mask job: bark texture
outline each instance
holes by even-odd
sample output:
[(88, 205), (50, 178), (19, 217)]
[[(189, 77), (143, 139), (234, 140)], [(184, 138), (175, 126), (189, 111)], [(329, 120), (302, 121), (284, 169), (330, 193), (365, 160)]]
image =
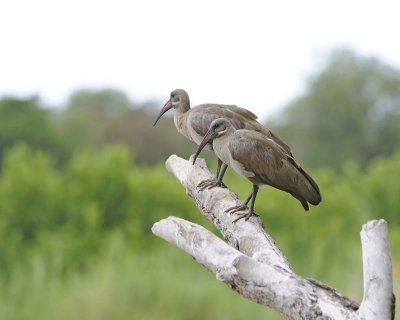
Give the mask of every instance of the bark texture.
[(188, 161), (173, 155), (166, 162), (167, 170), (174, 174), (192, 198), (202, 214), (215, 225), (224, 237), (225, 242), (200, 225), (175, 217), (170, 217), (155, 223), (152, 229), (153, 233), (180, 248), (189, 254), (199, 263), (215, 274), (217, 279), (224, 282), (246, 298), (274, 309), (288, 319), (394, 319), (394, 297), (393, 293), (390, 251), (388, 239), (387, 224), (384, 220), (371, 220), (363, 226), (361, 233), (364, 273), (364, 297), (360, 306), (334, 289), (316, 280), (304, 278), (294, 273), (284, 255), (271, 237), (266, 232), (260, 218), (253, 215), (248, 221), (243, 220), (233, 223), (236, 216), (225, 213), (225, 210), (240, 203), (236, 195), (228, 189), (216, 187), (199, 192), (197, 186), (203, 180), (213, 178), (203, 160), (199, 158), (194, 166)]

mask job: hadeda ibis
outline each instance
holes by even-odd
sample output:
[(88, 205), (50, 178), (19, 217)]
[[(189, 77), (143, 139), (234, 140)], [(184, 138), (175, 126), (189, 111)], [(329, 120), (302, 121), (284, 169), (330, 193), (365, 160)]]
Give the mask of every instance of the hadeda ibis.
[[(235, 129), (245, 129), (260, 132), (273, 141), (289, 154), (291, 154), (290, 148), (285, 143), (282, 139), (267, 128), (260, 124), (257, 120), (257, 116), (250, 111), (234, 105), (228, 105), (211, 103), (203, 104), (191, 108), (189, 96), (185, 90), (181, 89), (176, 89), (171, 92), (169, 99), (159, 113), (153, 125), (154, 127), (164, 113), (171, 109), (174, 109), (174, 123), (178, 131), (188, 139), (194, 142), (198, 145), (201, 143), (203, 137), (209, 128), (212, 121), (219, 118), (227, 118)], [(203, 188), (222, 185), (222, 179), (225, 173), (227, 167), (218, 156), (218, 167), (216, 175), (216, 179), (207, 180), (202, 182), (199, 186)], [(209, 150), (213, 150), (212, 143), (202, 146)]]
[[(241, 129), (236, 129), (227, 119), (221, 118), (212, 121), (200, 144), (193, 160), (193, 164), (203, 148), (207, 145), (212, 142), (212, 148), (217, 157), (226, 165), (230, 166), (236, 172), (249, 180), (253, 185), (252, 191), (242, 205), (236, 206), (228, 209), (227, 212), (236, 212), (246, 210), (234, 222), (245, 217), (247, 221), (254, 213), (254, 206), (256, 197), (260, 186), (264, 185), (268, 185), (289, 193), (294, 197), (299, 200), (305, 210), (309, 209), (308, 203), (314, 205), (318, 205), (321, 200), (321, 193), (315, 181), (303, 169), (295, 160), (290, 152), (274, 140), (265, 136), (265, 134), (253, 130)], [(251, 199), (250, 209), (246, 207)]]

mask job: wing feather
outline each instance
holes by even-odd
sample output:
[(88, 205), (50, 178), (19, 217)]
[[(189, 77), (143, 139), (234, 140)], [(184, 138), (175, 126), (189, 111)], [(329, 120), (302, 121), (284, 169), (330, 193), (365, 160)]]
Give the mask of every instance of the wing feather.
[(315, 204), (319, 203), (321, 199), (320, 193), (318, 187), (312, 178), (296, 163), (291, 155), (282, 147), (273, 140), (265, 137), (263, 134), (253, 131), (245, 130), (237, 130), (233, 135), (229, 144), (229, 150), (233, 159), (241, 164), (246, 171), (254, 173), (254, 177), (249, 177), (249, 180), (256, 184), (266, 184), (290, 193), (300, 201), (305, 209), (308, 207), (304, 205), (305, 201)]
[(209, 128), (212, 121), (218, 118), (226, 118), (231, 122), (235, 129), (246, 129), (262, 133), (262, 134), (271, 139), (278, 145), (286, 151), (289, 155), (293, 156), (291, 149), (280, 137), (268, 128), (260, 124), (257, 120), (257, 116), (247, 109), (241, 108), (235, 105), (211, 104), (202, 104), (191, 109), (190, 124), (191, 126), (198, 135), (203, 136)]
[[(283, 151), (273, 140), (266, 137), (260, 133), (248, 130), (236, 130), (231, 139), (230, 138), (229, 148), (232, 158), (242, 164), (244, 169), (247, 171), (253, 172), (255, 175), (254, 179), (260, 180), (259, 183), (266, 183), (275, 186), (277, 180), (276, 173), (282, 168), (283, 164), (282, 158)], [(270, 173), (264, 177), (266, 181), (262, 181), (262, 177), (266, 173)]]
[(193, 129), (198, 135), (202, 136), (206, 133), (209, 128), (212, 121), (219, 118), (225, 118), (229, 120), (235, 129), (243, 129), (248, 121), (257, 119), (257, 117), (251, 112), (245, 109), (237, 107), (232, 105), (212, 104), (202, 104), (192, 109), (190, 119), (190, 124)]

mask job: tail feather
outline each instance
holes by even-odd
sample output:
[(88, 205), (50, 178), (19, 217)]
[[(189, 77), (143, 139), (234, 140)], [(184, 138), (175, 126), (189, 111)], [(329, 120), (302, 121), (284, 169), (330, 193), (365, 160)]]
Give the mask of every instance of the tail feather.
[(309, 209), (308, 203), (307, 202), (304, 198), (296, 196), (293, 196), (298, 199), (302, 205), (305, 211), (308, 211)]
[(321, 202), (322, 198), (322, 196), (319, 188), (315, 181), (313, 180), (311, 176), (300, 167), (300, 169), (299, 169), (303, 174), (311, 185), (316, 193), (317, 193), (316, 202), (317, 203), (315, 203), (310, 202), (315, 205)]
[[(322, 200), (322, 196), (319, 188), (317, 184), (307, 172), (295, 161), (293, 157), (288, 156), (289, 161), (294, 165), (305, 178), (307, 181), (311, 186), (314, 192), (314, 194), (310, 196), (312, 197), (308, 197), (307, 201), (312, 204), (314, 205), (318, 205), (321, 201)], [(299, 199), (302, 203), (305, 210), (308, 210), (308, 204), (306, 209), (302, 201)]]

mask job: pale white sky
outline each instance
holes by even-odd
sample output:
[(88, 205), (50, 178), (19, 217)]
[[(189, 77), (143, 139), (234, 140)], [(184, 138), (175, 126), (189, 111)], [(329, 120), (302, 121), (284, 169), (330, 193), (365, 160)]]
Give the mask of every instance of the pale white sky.
[(133, 100), (159, 99), (164, 102), (173, 89), (180, 87), (188, 90), (193, 105), (208, 102), (236, 104), (251, 110), (261, 117), (271, 114), (301, 92), (306, 77), (321, 64), (324, 55), (336, 46), (347, 45), (366, 55), (375, 55), (395, 66), (400, 67), (400, 47), (399, 43), (400, 23), (400, 1), (337, 0), (333, 1), (304, 0), (300, 1), (251, 1), (220, 0), (184, 1), (178, 0), (166, 1), (146, 0), (140, 1), (102, 0), (0, 0), (0, 96), (7, 94), (27, 95), (37, 93), (50, 105), (62, 105), (74, 89), (84, 87), (97, 88), (110, 86), (124, 90)]

